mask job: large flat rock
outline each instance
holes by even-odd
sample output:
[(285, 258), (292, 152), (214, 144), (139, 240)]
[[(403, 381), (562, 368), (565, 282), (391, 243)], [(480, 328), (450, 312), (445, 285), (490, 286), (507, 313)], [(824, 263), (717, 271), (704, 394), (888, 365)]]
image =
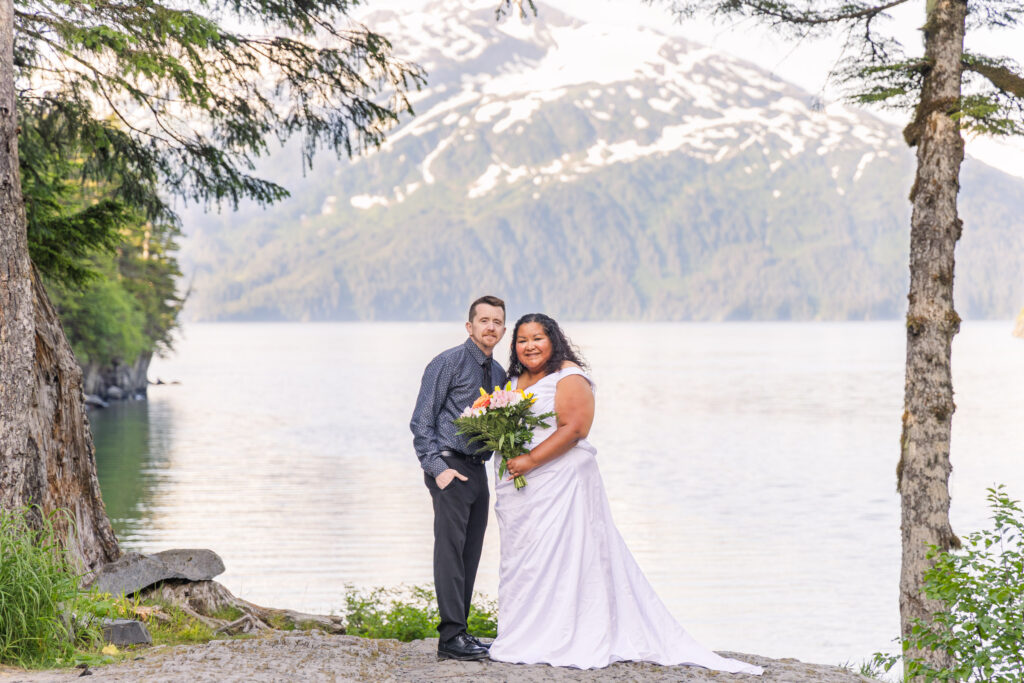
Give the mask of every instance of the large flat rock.
[(212, 579), (225, 571), (225, 566), (222, 560), (215, 552), (205, 549), (173, 549), (154, 553), (151, 557), (161, 560), (171, 569), (183, 575), (183, 577), (191, 581), (203, 581)]
[(129, 595), (167, 579), (179, 579), (193, 581), (208, 580), (224, 572), (224, 563), (213, 551), (193, 549), (175, 549), (149, 555), (133, 552), (125, 553), (121, 558), (103, 566), (87, 587), (96, 588), (102, 592), (118, 595), (124, 594)]

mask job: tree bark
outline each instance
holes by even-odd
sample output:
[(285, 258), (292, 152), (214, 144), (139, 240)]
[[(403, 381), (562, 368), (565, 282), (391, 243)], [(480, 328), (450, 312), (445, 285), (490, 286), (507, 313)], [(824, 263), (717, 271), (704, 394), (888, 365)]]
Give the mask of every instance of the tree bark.
[[(902, 562), (900, 586), (901, 630), (906, 639), (915, 619), (930, 621), (942, 603), (924, 598), (923, 574), (932, 564), (926, 556), (930, 545), (945, 550), (960, 546), (949, 522), (950, 435), (954, 405), (951, 372), (951, 342), (961, 323), (953, 304), (954, 249), (963, 228), (956, 209), (964, 144), (955, 118), (960, 99), (967, 0), (937, 0), (928, 3), (930, 10), (925, 27), (925, 56), (929, 64), (914, 121), (905, 132), (909, 142), (917, 147), (917, 172), (910, 198), (913, 204), (910, 253), (910, 288), (908, 297), (905, 402), (898, 480), (902, 512)], [(911, 650), (907, 654), (940, 668), (950, 662), (946, 654), (939, 652)]]
[(14, 468), (37, 457), (34, 443), (30, 442), (28, 416), (31, 407), (34, 357), (34, 326), (31, 266), (28, 255), (26, 227), (19, 172), (14, 82), (13, 47), (13, 0), (0, 0), (0, 455), (0, 506), (9, 507), (8, 500), (21, 499), (25, 494), (15, 485)]
[(64, 508), (69, 514), (56, 520), (61, 539), (85, 571), (116, 558), (120, 552), (100, 496), (91, 434), (84, 407), (81, 373), (55, 311), (28, 256), (25, 214), (19, 174), (13, 55), (13, 0), (0, 0), (0, 508), (11, 509), (33, 504), (37, 515)]

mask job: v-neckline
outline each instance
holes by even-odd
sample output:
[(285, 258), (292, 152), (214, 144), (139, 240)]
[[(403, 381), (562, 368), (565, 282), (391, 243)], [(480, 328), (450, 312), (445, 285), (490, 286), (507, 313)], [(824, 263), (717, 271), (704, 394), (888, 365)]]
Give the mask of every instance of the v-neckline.
[(541, 382), (550, 377), (561, 373), (562, 369), (545, 375), (531, 384), (524, 388), (519, 386), (518, 382), (519, 376), (517, 376), (516, 385), (516, 389), (526, 391), (531, 388), (536, 386)]

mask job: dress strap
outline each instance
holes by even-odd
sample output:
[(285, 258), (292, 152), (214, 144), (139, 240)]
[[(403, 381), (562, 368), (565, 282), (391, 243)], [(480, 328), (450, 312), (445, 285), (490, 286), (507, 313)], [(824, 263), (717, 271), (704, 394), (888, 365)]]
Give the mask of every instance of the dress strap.
[(586, 379), (591, 386), (591, 389), (596, 392), (596, 385), (593, 379), (581, 369), (575, 366), (569, 366), (562, 369), (558, 372), (558, 382), (567, 377), (574, 375), (579, 375)]

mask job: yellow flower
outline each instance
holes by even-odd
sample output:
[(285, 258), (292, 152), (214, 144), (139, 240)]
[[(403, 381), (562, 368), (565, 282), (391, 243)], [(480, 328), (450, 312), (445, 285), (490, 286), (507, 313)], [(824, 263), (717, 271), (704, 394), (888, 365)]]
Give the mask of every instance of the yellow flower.
[(482, 386), (479, 391), (480, 391), (481, 397), (489, 396), (488, 395), (488, 393)]

